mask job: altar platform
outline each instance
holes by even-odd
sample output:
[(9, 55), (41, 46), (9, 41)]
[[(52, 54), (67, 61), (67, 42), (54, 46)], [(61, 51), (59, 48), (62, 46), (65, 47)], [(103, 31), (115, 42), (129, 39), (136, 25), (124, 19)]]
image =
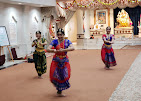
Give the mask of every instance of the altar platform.
[[(101, 49), (103, 44), (103, 42), (102, 38), (89, 39), (85, 38), (86, 39), (79, 39), (78, 38), (77, 43), (74, 44), (75, 48), (78, 49)], [(122, 37), (116, 38), (113, 45), (112, 44), (113, 49), (121, 49), (128, 45), (133, 45), (131, 46), (137, 45), (141, 45), (141, 38), (139, 37), (137, 37), (133, 36), (132, 38), (132, 36), (128, 38), (124, 37)]]
[(133, 32), (133, 28), (135, 27), (121, 27), (119, 28), (114, 28), (114, 31), (115, 35), (122, 34), (132, 34)]
[(105, 29), (94, 29), (96, 30), (92, 29), (90, 31), (90, 35), (94, 34), (92, 35), (96, 36), (103, 35), (103, 33), (107, 32), (106, 31)]

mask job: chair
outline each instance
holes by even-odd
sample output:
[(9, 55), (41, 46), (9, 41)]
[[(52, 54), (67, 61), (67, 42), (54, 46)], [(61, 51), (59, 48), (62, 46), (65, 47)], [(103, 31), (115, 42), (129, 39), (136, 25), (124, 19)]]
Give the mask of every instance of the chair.
[(2, 66), (5, 62), (5, 55), (1, 55), (0, 58), (0, 66)]

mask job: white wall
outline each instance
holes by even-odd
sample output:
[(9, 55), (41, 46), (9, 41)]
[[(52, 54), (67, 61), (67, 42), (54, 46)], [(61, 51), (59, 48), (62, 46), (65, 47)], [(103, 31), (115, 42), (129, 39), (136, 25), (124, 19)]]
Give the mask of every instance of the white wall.
[[(42, 32), (42, 25), (43, 25), (41, 21), (41, 13), (40, 8), (33, 7), (29, 6), (13, 5), (12, 4), (0, 3), (0, 26), (6, 26), (8, 34), (8, 36), (10, 36), (9, 33), (10, 32), (9, 23), (12, 18), (13, 15), (14, 17), (17, 21), (16, 25), (17, 27), (16, 26), (17, 32), (17, 42), (14, 46), (13, 44), (12, 47), (15, 47), (17, 52), (17, 55), (20, 56), (25, 56), (27, 54), (31, 53), (32, 49), (31, 46), (32, 40), (31, 42), (30, 37), (32, 35), (33, 37), (35, 34), (35, 30), (38, 29), (36, 30), (41, 30)], [(7, 58), (10, 58), (9, 53), (5, 47), (5, 51), (4, 49), (6, 56), (7, 54)], [(35, 16), (38, 21), (38, 24), (37, 21), (36, 23)], [(32, 34), (30, 35), (30, 32)]]
[(76, 42), (77, 40), (77, 15), (78, 14), (74, 13), (73, 17), (72, 17), (65, 27), (65, 36), (68, 37), (69, 40), (73, 42)]
[[(34, 50), (31, 48), (32, 41), (30, 39), (31, 36), (29, 35), (32, 35), (32, 40), (34, 40), (36, 38), (35, 33), (37, 30), (41, 30), (39, 31), (44, 32), (42, 30), (42, 26), (41, 17), (40, 8), (31, 7), (27, 6), (25, 6), (24, 9), (24, 16), (25, 16), (23, 20), (23, 21), (27, 23), (24, 23), (25, 27), (24, 26), (25, 30), (25, 34), (24, 32), (26, 40), (25, 44), (26, 43), (28, 48), (27, 52), (28, 54), (32, 51)], [(46, 33), (42, 33), (42, 37), (44, 34)]]

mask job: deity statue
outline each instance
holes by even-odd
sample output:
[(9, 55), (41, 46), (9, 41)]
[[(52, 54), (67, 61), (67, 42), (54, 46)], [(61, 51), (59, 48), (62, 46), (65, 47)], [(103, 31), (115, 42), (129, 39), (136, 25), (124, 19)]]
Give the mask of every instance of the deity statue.
[(132, 27), (132, 22), (127, 12), (123, 9), (122, 8), (121, 12), (119, 11), (117, 16), (117, 20), (116, 18), (118, 25), (117, 24), (116, 28), (125, 27)]

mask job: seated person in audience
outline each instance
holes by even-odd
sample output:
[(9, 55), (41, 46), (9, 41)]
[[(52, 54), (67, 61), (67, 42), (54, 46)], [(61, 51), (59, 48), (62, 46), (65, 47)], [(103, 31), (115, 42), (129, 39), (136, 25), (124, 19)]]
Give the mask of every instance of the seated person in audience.
[(93, 34), (90, 36), (90, 39), (94, 39)]

